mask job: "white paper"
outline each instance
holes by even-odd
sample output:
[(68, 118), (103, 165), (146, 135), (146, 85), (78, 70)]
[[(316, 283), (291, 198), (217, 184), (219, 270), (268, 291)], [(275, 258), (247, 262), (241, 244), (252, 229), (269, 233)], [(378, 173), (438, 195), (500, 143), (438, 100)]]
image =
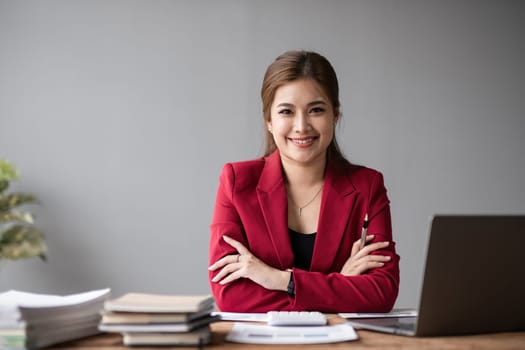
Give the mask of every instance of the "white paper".
[(39, 294), (24, 292), (13, 290), (7, 291), (9, 292), (0, 293), (0, 305), (4, 305), (24, 307), (33, 307), (37, 308), (44, 307), (65, 306), (78, 304), (92, 300), (109, 293), (110, 289), (103, 289), (101, 290), (96, 290), (88, 292), (75, 294), (64, 296), (44, 294)]
[[(26, 326), (26, 322), (29, 321), (34, 324), (41, 321), (57, 320), (72, 315), (85, 315), (87, 311), (91, 315), (99, 312), (97, 309), (94, 313), (85, 305), (101, 300), (109, 294), (110, 289), (103, 289), (93, 291), (65, 296), (31, 293), (12, 290), (0, 294), (0, 327), (15, 327), (22, 328)], [(22, 312), (26, 316), (22, 320)], [(75, 308), (74, 313), (70, 308)]]
[(351, 325), (347, 324), (342, 324), (331, 326), (284, 327), (251, 324), (235, 323), (232, 329), (227, 335), (226, 340), (239, 343), (264, 344), (310, 344), (331, 343), (348, 341), (358, 339), (357, 334)]
[(418, 312), (414, 309), (405, 309), (403, 310), (394, 310), (388, 313), (339, 313), (339, 317), (340, 316), (347, 319), (356, 318), (378, 318), (411, 317), (418, 317)]
[(222, 321), (233, 321), (254, 322), (267, 322), (268, 318), (267, 313), (246, 313), (226, 312), (212, 312), (212, 316), (218, 315)]

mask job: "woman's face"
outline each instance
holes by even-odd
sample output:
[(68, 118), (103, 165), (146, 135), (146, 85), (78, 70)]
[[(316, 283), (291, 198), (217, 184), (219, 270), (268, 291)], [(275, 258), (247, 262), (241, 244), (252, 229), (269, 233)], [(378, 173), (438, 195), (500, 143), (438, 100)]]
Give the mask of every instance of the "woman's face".
[(272, 134), (276, 145), (280, 153), (283, 162), (290, 161), (306, 165), (312, 164), (319, 161), (324, 162), (326, 157), (326, 151), (333, 138), (337, 117), (334, 113), (331, 103), (317, 82), (311, 79), (300, 79), (285, 84), (276, 90), (270, 113), (270, 119), (266, 124)]

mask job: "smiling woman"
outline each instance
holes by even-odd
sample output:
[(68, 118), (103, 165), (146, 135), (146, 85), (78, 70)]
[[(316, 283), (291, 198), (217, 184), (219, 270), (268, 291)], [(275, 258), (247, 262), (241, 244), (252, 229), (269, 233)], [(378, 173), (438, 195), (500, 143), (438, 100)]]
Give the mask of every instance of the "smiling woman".
[(297, 162), (305, 165), (312, 162), (324, 161), (327, 149), (334, 136), (335, 125), (337, 118), (331, 106), (328, 102), (328, 98), (319, 85), (314, 80), (306, 78), (294, 81), (279, 87), (276, 91), (271, 108), (271, 117), (267, 122), (268, 130), (273, 136), (274, 141), (281, 154), (282, 162)]
[[(342, 154), (335, 139), (335, 128), (340, 118), (337, 76), (333, 68), (326, 58), (315, 52), (289, 51), (278, 57), (267, 69), (261, 91), (266, 132), (266, 149), (264, 157), (255, 160), (225, 164), (222, 172), (211, 226), (209, 279), (218, 306), (222, 311), (261, 312), (273, 310), (315, 310), (327, 312), (386, 312), (392, 308), (397, 297), (399, 282), (399, 260), (392, 238), (389, 202), (381, 173), (365, 167), (351, 164)], [(369, 234), (365, 238), (367, 245), (360, 247), (360, 237), (366, 216)]]

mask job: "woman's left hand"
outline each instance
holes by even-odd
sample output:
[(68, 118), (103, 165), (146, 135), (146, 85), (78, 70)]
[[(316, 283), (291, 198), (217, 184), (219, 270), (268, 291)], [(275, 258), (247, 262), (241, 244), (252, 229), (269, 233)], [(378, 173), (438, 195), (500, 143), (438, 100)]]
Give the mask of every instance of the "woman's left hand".
[(212, 280), (212, 282), (217, 282), (224, 285), (240, 278), (248, 278), (263, 287), (270, 290), (279, 290), (286, 291), (291, 272), (276, 269), (266, 264), (255, 256), (241, 243), (227, 236), (223, 236), (223, 239), (230, 245), (237, 250), (238, 254), (225, 256), (217, 261), (208, 268), (211, 271), (221, 270)]
[[(360, 249), (360, 239), (355, 241), (352, 247), (351, 256), (348, 258), (340, 272), (342, 274), (346, 276), (355, 276), (360, 275), (371, 269), (382, 267), (386, 263), (392, 259), (387, 255), (379, 255), (371, 254), (372, 252), (386, 248), (389, 244), (389, 242), (378, 242), (367, 245), (364, 248)], [(374, 237), (374, 235), (368, 235), (366, 238), (366, 242), (370, 242)]]

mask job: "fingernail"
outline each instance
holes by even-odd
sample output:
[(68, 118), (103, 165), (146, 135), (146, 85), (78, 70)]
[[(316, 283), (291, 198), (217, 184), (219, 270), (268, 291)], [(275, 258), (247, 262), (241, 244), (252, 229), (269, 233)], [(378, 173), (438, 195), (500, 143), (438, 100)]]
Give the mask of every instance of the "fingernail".
[(224, 240), (230, 239), (230, 237), (226, 236), (225, 234), (223, 237)]
[(390, 242), (383, 242), (385, 246), (388, 246)]
[(386, 258), (387, 261), (390, 261), (391, 259), (390, 255), (389, 257), (388, 255)]

